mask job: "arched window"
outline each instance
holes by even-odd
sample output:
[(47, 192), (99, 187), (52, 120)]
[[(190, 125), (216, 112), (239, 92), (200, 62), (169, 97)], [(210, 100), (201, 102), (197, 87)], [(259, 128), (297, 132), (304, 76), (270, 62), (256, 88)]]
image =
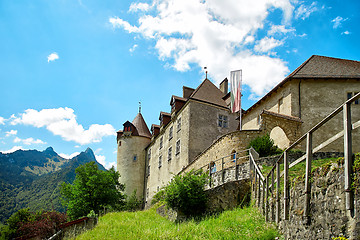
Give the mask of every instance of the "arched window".
[(216, 166), (215, 162), (210, 162), (210, 173), (215, 173), (216, 171)]
[(233, 162), (236, 162), (236, 152), (234, 149), (231, 153), (231, 158)]

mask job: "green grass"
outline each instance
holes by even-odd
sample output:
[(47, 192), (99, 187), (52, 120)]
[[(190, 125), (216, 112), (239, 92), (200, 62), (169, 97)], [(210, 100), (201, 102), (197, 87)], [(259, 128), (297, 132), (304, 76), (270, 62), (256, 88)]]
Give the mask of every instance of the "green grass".
[(242, 209), (240, 208), (230, 211), (226, 211), (216, 216), (210, 216), (200, 221), (191, 220), (180, 223), (175, 223), (170, 221), (163, 217), (159, 216), (154, 208), (145, 211), (131, 212), (124, 212), (110, 213), (100, 218), (97, 226), (93, 229), (77, 237), (76, 239), (205, 239), (273, 239), (280, 235), (277, 230), (275, 225), (265, 222), (264, 218), (255, 207), (247, 207)]
[[(305, 173), (306, 167), (305, 163), (306, 165), (305, 159), (304, 161), (296, 165), (289, 169), (289, 176), (290, 180), (295, 179), (293, 178), (302, 177)], [(312, 171), (320, 167), (328, 166), (328, 165), (333, 163), (338, 162), (339, 158), (326, 158), (328, 159), (324, 159), (312, 160)], [(263, 165), (263, 167), (262, 172), (264, 176), (265, 178), (272, 168), (272, 166), (269, 166)], [(284, 168), (283, 164), (280, 164), (280, 168), (281, 172), (282, 172)], [(275, 175), (274, 176), (276, 179), (276, 172), (274, 173)]]

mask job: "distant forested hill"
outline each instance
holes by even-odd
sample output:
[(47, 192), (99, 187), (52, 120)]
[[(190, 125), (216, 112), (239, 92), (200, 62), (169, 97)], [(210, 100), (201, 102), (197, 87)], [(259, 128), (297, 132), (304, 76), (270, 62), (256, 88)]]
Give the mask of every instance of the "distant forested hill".
[(7, 154), (0, 153), (0, 222), (2, 223), (15, 212), (23, 208), (29, 207), (31, 211), (36, 211), (41, 209), (62, 211), (66, 210), (61, 206), (59, 187), (62, 182), (72, 182), (75, 178), (75, 170), (78, 166), (88, 162), (95, 161), (98, 165), (100, 169), (105, 170), (103, 166), (97, 162), (94, 153), (90, 148), (71, 159), (65, 159), (61, 157), (50, 147), (43, 151), (31, 150), (19, 150), (15, 152)]

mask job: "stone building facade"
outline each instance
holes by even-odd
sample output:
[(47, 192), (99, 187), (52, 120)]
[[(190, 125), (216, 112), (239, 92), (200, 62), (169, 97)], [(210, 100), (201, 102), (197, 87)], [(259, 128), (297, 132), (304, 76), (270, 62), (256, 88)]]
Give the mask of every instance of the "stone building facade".
[[(140, 112), (132, 123), (128, 122), (124, 123), (124, 130), (118, 132), (117, 138), (118, 148), (118, 170), (121, 175), (121, 180), (128, 187), (127, 194), (136, 189), (138, 196), (143, 198), (148, 205), (154, 195), (171, 180), (174, 175), (204, 166), (216, 160), (227, 156), (231, 158), (234, 153), (239, 153), (247, 147), (252, 139), (267, 133), (282, 150), (287, 147), (349, 98), (360, 91), (360, 62), (319, 56), (312, 56), (262, 98), (242, 114), (242, 130), (239, 131), (238, 115), (229, 112), (230, 96), (227, 89), (228, 83), (226, 78), (217, 89), (207, 78), (195, 89), (183, 87), (183, 97), (172, 96), (170, 103), (171, 113), (161, 112), (159, 117), (160, 125), (152, 124), (150, 132)], [(321, 143), (342, 130), (342, 115), (324, 125), (327, 131), (319, 131), (314, 137), (314, 146)], [(342, 141), (338, 140), (327, 146), (323, 151), (342, 151)], [(360, 114), (360, 105), (357, 100), (352, 108), (353, 122), (359, 120)], [(358, 133), (354, 131), (354, 151), (360, 151)], [(129, 133), (129, 126), (134, 130)], [(301, 144), (298, 148), (304, 148)]]

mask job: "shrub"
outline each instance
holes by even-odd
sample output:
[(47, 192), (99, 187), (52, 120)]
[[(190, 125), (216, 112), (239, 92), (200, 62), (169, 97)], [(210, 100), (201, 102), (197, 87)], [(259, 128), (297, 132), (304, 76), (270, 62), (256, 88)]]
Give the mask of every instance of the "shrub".
[(207, 181), (207, 175), (201, 171), (191, 171), (183, 175), (179, 175), (175, 176), (168, 186), (165, 187), (165, 202), (169, 207), (182, 213), (187, 217), (192, 216), (196, 216), (202, 214), (205, 210), (207, 199), (204, 187)]
[(265, 135), (256, 137), (256, 138), (251, 141), (248, 147), (248, 148), (252, 147), (258, 152), (260, 157), (264, 157), (269, 156), (276, 154), (281, 153), (281, 149), (280, 149), (275, 145), (273, 140), (270, 138), (269, 134), (267, 134)]
[(133, 195), (128, 196), (126, 200), (125, 206), (125, 210), (132, 211), (141, 210), (143, 203), (143, 201), (138, 199), (136, 195), (137, 190), (134, 190), (132, 194)]
[(154, 195), (152, 201), (151, 199), (151, 204), (153, 205), (161, 201), (164, 201), (165, 199), (165, 191), (166, 190), (162, 189)]

